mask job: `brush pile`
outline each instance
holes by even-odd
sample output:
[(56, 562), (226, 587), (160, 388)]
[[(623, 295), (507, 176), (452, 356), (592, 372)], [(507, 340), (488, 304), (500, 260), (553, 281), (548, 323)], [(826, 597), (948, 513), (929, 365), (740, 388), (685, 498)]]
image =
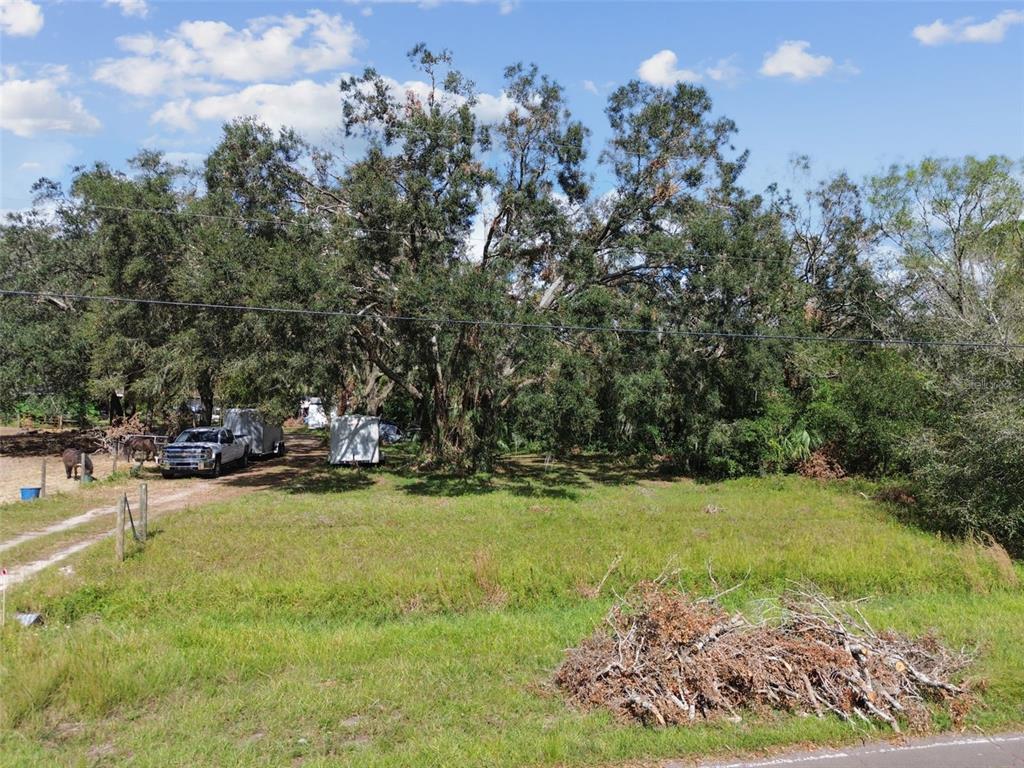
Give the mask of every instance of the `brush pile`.
[(64, 448), (73, 447), (92, 453), (104, 448), (104, 437), (102, 431), (98, 429), (80, 430), (47, 431), (35, 430), (25, 430), (17, 434), (0, 437), (0, 455), (25, 457), (30, 456), (51, 456), (60, 453)]
[(714, 598), (696, 599), (655, 582), (644, 582), (610, 611), (604, 627), (568, 654), (556, 674), (556, 682), (579, 706), (608, 708), (621, 717), (661, 726), (726, 716), (738, 721), (743, 711), (780, 710), (823, 717), (831, 713), (845, 721), (882, 722), (899, 732), (901, 720), (917, 730), (926, 730), (931, 720), (927, 702), (943, 704), (957, 723), (966, 712), (970, 701), (965, 689), (949, 681), (970, 662), (967, 654), (948, 651), (932, 635), (913, 640), (891, 631), (877, 633), (855, 608), (856, 617), (811, 587), (785, 592), (777, 606), (756, 622), (722, 611)]
[(104, 429), (104, 444), (108, 453), (111, 453), (123, 446), (128, 438), (139, 435), (144, 435), (150, 432), (145, 426), (137, 413), (130, 417), (120, 419), (114, 424)]

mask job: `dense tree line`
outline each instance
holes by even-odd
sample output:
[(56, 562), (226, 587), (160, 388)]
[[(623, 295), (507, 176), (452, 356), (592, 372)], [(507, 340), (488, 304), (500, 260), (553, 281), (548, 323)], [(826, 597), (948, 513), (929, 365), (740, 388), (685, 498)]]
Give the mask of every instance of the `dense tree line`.
[[(35, 187), (39, 211), (10, 218), (2, 230), (0, 285), (6, 289), (53, 292), (47, 299), (4, 299), (0, 316), (0, 409), (11, 412), (28, 398), (49, 397), (56, 408), (81, 415), (91, 402), (160, 419), (197, 394), (208, 419), (216, 402), (255, 405), (280, 416), (293, 412), (299, 395), (317, 393), (344, 411), (383, 413), (419, 430), (424, 463), (479, 468), (513, 446), (662, 456), (688, 471), (723, 476), (786, 470), (818, 450), (852, 473), (913, 475), (945, 529), (988, 531), (1018, 547), (1024, 539), (1024, 411), (1024, 248), (1021, 167), (1009, 158), (924, 159), (859, 183), (841, 173), (792, 193), (775, 186), (757, 195), (741, 185), (746, 155), (734, 148), (735, 124), (715, 114), (706, 91), (684, 83), (667, 90), (633, 82), (616, 89), (607, 102), (608, 139), (591, 159), (590, 129), (573, 118), (562, 87), (530, 65), (507, 68), (505, 91), (517, 106), (500, 123), (484, 124), (475, 117), (476, 91), (447, 55), (418, 46), (410, 56), (433, 87), (421, 96), (394, 92), (373, 69), (340, 83), (338, 124), (367, 147), (358, 161), (248, 119), (231, 122), (199, 170), (169, 163), (161, 153), (140, 152), (124, 173), (102, 164), (77, 169), (68, 190), (43, 179)], [(337, 315), (196, 309), (170, 305), (87, 302), (67, 297), (80, 294), (345, 312)], [(969, 342), (976, 347), (928, 345), (940, 341)]]

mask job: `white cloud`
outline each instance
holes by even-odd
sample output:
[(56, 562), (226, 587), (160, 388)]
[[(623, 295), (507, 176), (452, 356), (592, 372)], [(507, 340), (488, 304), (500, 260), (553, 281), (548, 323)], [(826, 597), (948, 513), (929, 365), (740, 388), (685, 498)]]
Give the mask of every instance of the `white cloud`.
[(187, 98), (167, 103), (152, 116), (152, 121), (183, 130), (192, 130), (197, 122), (208, 121), (224, 122), (237, 117), (252, 116), (271, 126), (289, 126), (308, 136), (322, 137), (340, 125), (340, 101), (336, 82), (319, 83), (309, 80), (302, 80), (289, 84), (262, 83), (250, 86), (234, 93), (210, 96), (194, 100)]
[(828, 73), (834, 66), (833, 58), (822, 55), (818, 56), (808, 53), (809, 41), (783, 41), (775, 51), (765, 54), (764, 60), (760, 72), (763, 76), (774, 77), (785, 76), (797, 80), (803, 80), (822, 76)]
[(19, 171), (26, 171), (31, 172), (40, 170), (42, 168), (42, 164), (38, 162), (34, 161), (25, 161), (20, 164), (17, 169)]
[(970, 17), (960, 19), (948, 24), (940, 18), (930, 24), (915, 26), (911, 35), (923, 45), (934, 46), (950, 43), (998, 43), (1003, 41), (1010, 27), (1024, 23), (1024, 11), (1016, 10), (1007, 10), (998, 14), (989, 21), (974, 23), (974, 19)]
[[(637, 71), (638, 76), (647, 83), (662, 87), (670, 87), (681, 82), (698, 83), (706, 78), (717, 83), (734, 84), (743, 73), (735, 63), (736, 57), (732, 56), (720, 59), (714, 64), (709, 66), (702, 64), (693, 68), (679, 68), (678, 57), (673, 51), (667, 49), (659, 52), (642, 62)], [(585, 81), (584, 86), (588, 91), (587, 83), (594, 84), (590, 81)]]
[(917, 26), (913, 29), (912, 34), (919, 42), (925, 45), (939, 45), (943, 43), (951, 41), (953, 37), (953, 28), (939, 19), (928, 25), (921, 25)]
[(193, 130), (196, 126), (196, 119), (192, 111), (193, 101), (188, 98), (167, 102), (151, 115), (150, 122), (162, 124), (171, 128), (187, 131)]
[(14, 208), (0, 208), (0, 223), (5, 222), (11, 217), (20, 216), (28, 217), (38, 215), (45, 222), (56, 223), (57, 219), (57, 202), (53, 200), (47, 200), (40, 205), (31, 204), (28, 198), (22, 198), (26, 200), (26, 205)]
[(0, 0), (0, 31), (11, 36), (22, 36), (31, 37), (36, 35), (42, 28), (44, 24), (44, 17), (40, 6), (30, 0)]
[[(478, 120), (484, 123), (498, 123), (509, 113), (520, 106), (503, 90), (498, 96), (487, 93), (477, 93), (477, 102), (472, 110)], [(421, 102), (426, 102), (431, 94), (431, 85), (423, 81), (413, 80), (401, 82), (385, 76), (384, 81), (395, 99), (403, 103), (410, 94)], [(465, 102), (465, 97), (439, 90), (434, 93), (436, 98), (446, 104), (457, 107)]]
[(517, 9), (519, 5), (519, 0), (500, 0), (499, 5), (499, 13), (502, 15), (508, 15)]
[(599, 90), (597, 85), (591, 80), (583, 80), (583, 89), (595, 95), (599, 95)]
[(984, 43), (997, 43), (1002, 41), (1010, 27), (1019, 24), (1024, 24), (1024, 11), (1003, 11), (990, 21), (976, 24), (969, 24), (963, 29), (961, 37), (963, 42)]
[(717, 82), (729, 84), (733, 84), (737, 82), (742, 74), (740, 67), (735, 62), (737, 57), (733, 56), (729, 56), (718, 60), (715, 64), (705, 69), (705, 73), (710, 80)]
[(667, 49), (659, 52), (642, 62), (637, 70), (638, 76), (644, 81), (657, 86), (669, 87), (680, 82), (697, 82), (701, 80), (701, 74), (692, 69), (679, 69), (677, 55), (672, 51)]
[[(324, 139), (341, 126), (341, 102), (336, 79), (321, 83), (305, 79), (287, 84), (262, 83), (249, 86), (236, 92), (212, 95), (199, 98), (182, 98), (166, 102), (151, 117), (151, 122), (184, 131), (192, 131), (202, 122), (224, 122), (241, 116), (253, 116), (272, 127), (289, 126), (312, 139)], [(481, 93), (473, 110), (478, 119), (485, 123), (498, 122), (518, 105), (505, 91), (497, 95)], [(397, 100), (404, 101), (408, 93), (425, 102), (430, 93), (430, 84), (416, 80), (400, 82), (390, 78), (383, 79)], [(447, 93), (440, 96), (457, 105), (463, 103), (463, 97)]]
[(498, 97), (485, 93), (479, 94), (477, 103), (473, 111), (479, 121), (485, 123), (498, 123), (519, 105), (503, 90)]
[(29, 138), (45, 132), (93, 133), (101, 127), (100, 121), (86, 110), (80, 98), (65, 93), (60, 87), (68, 82), (66, 67), (49, 67), (42, 70), (39, 77), (35, 80), (11, 78), (4, 79), (0, 85), (0, 128), (11, 132), (18, 136)]
[(149, 8), (145, 0), (105, 0), (104, 6), (116, 6), (120, 8), (122, 15), (132, 17), (145, 18), (148, 14)]
[(362, 8), (360, 12), (363, 17), (369, 17), (373, 15), (373, 8), (369, 6), (365, 6), (367, 7)]
[(255, 83), (287, 80), (297, 74), (308, 74), (337, 68), (353, 62), (353, 50), (361, 41), (353, 26), (338, 15), (329, 15), (315, 9), (304, 16), (267, 17), (250, 20), (244, 29), (237, 29), (221, 21), (185, 21), (162, 40), (150, 34), (120, 37), (117, 43), (130, 56), (106, 60), (94, 72), (94, 79), (134, 95), (151, 96), (158, 94), (213, 93), (229, 90), (222, 82)]

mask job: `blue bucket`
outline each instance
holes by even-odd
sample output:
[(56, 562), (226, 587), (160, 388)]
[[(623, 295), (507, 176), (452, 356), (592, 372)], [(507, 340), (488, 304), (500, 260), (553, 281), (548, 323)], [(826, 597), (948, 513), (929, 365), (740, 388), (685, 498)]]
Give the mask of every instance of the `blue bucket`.
[(20, 494), (21, 500), (29, 500), (39, 498), (41, 490), (41, 487), (24, 487), (20, 489)]

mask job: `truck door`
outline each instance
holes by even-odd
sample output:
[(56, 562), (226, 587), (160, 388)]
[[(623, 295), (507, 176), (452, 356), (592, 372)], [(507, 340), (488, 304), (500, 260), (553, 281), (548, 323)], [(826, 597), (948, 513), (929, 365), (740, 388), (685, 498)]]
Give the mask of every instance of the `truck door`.
[(233, 462), (241, 458), (244, 447), (241, 442), (235, 441), (233, 434), (230, 429), (222, 429), (220, 432), (220, 439), (222, 446), (222, 465)]

